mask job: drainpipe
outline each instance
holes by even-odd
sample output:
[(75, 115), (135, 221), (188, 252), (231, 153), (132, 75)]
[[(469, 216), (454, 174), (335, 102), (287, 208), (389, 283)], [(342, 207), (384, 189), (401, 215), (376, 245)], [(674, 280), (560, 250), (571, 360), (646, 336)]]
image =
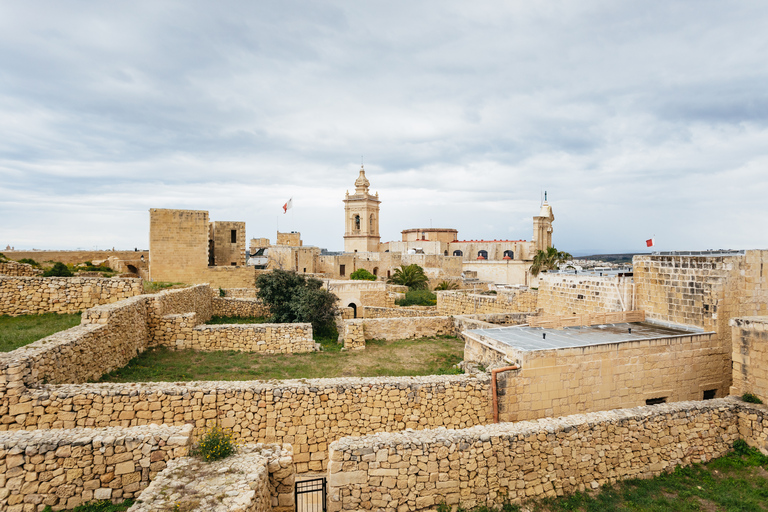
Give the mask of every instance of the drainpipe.
[(491, 370), (492, 382), (491, 381), (492, 388), (491, 393), (492, 391), (493, 413), (493, 422), (498, 423), (499, 421), (497, 387), (497, 374), (501, 372), (520, 369), (519, 365), (512, 365), (508, 366), (499, 368)]

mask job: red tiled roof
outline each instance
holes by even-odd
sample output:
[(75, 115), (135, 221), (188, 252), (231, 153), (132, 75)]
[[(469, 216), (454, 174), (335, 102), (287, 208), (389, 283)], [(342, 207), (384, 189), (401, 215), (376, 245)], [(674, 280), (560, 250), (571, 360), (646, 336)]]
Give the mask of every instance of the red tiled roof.
[(451, 243), (499, 243), (522, 242), (526, 242), (526, 240), (519, 239), (521, 240), (456, 240)]

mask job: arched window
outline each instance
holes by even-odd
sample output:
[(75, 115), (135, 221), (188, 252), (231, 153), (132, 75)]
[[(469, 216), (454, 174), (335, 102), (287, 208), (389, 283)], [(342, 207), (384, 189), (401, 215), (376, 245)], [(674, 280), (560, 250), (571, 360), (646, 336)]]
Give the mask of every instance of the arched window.
[(376, 276), (378, 276), (378, 269), (379, 271), (378, 267), (374, 267), (373, 271), (373, 275)]
[(505, 250), (503, 254), (503, 259), (514, 259), (514, 252), (511, 250)]
[(355, 215), (354, 220), (355, 224), (355, 228), (356, 230), (360, 230), (360, 223), (361, 223), (359, 215)]
[(355, 303), (351, 303), (347, 306), (353, 310), (353, 318), (357, 318), (357, 307)]
[(460, 250), (456, 250), (453, 252), (453, 256), (463, 256), (463, 252)]
[(372, 214), (370, 215), (369, 224), (369, 232), (374, 233), (374, 215)]
[(478, 255), (477, 259), (486, 259), (488, 258), (488, 254), (487, 251), (483, 250), (478, 251)]
[(446, 249), (444, 252), (444, 256), (448, 256), (448, 252)]

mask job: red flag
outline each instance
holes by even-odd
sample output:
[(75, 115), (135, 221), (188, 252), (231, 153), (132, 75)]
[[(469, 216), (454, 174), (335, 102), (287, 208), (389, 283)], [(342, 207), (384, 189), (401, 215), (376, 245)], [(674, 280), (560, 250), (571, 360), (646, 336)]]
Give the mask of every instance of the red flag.
[(647, 247), (651, 247), (653, 246), (655, 241), (654, 238), (653, 238), (646, 240), (646, 243)]
[(287, 213), (287, 210), (291, 208), (292, 208), (292, 198), (283, 205), (284, 214), (285, 213)]

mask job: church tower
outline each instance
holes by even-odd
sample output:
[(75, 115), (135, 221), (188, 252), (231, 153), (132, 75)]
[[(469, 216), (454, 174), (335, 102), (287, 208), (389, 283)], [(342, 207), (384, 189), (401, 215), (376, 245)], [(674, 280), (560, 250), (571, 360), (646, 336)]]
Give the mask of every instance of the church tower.
[(345, 206), (345, 252), (375, 252), (379, 250), (380, 237), (379, 232), (379, 205), (378, 192), (374, 195), (369, 194), (369, 182), (365, 175), (362, 165), (358, 177), (355, 183), (355, 193), (351, 195), (347, 192), (344, 200)]
[(542, 205), (538, 216), (533, 216), (533, 233), (534, 251), (542, 250), (546, 251), (548, 247), (552, 247), (552, 235), (553, 231), (552, 224), (554, 217), (551, 206), (547, 202), (545, 192), (545, 199)]

